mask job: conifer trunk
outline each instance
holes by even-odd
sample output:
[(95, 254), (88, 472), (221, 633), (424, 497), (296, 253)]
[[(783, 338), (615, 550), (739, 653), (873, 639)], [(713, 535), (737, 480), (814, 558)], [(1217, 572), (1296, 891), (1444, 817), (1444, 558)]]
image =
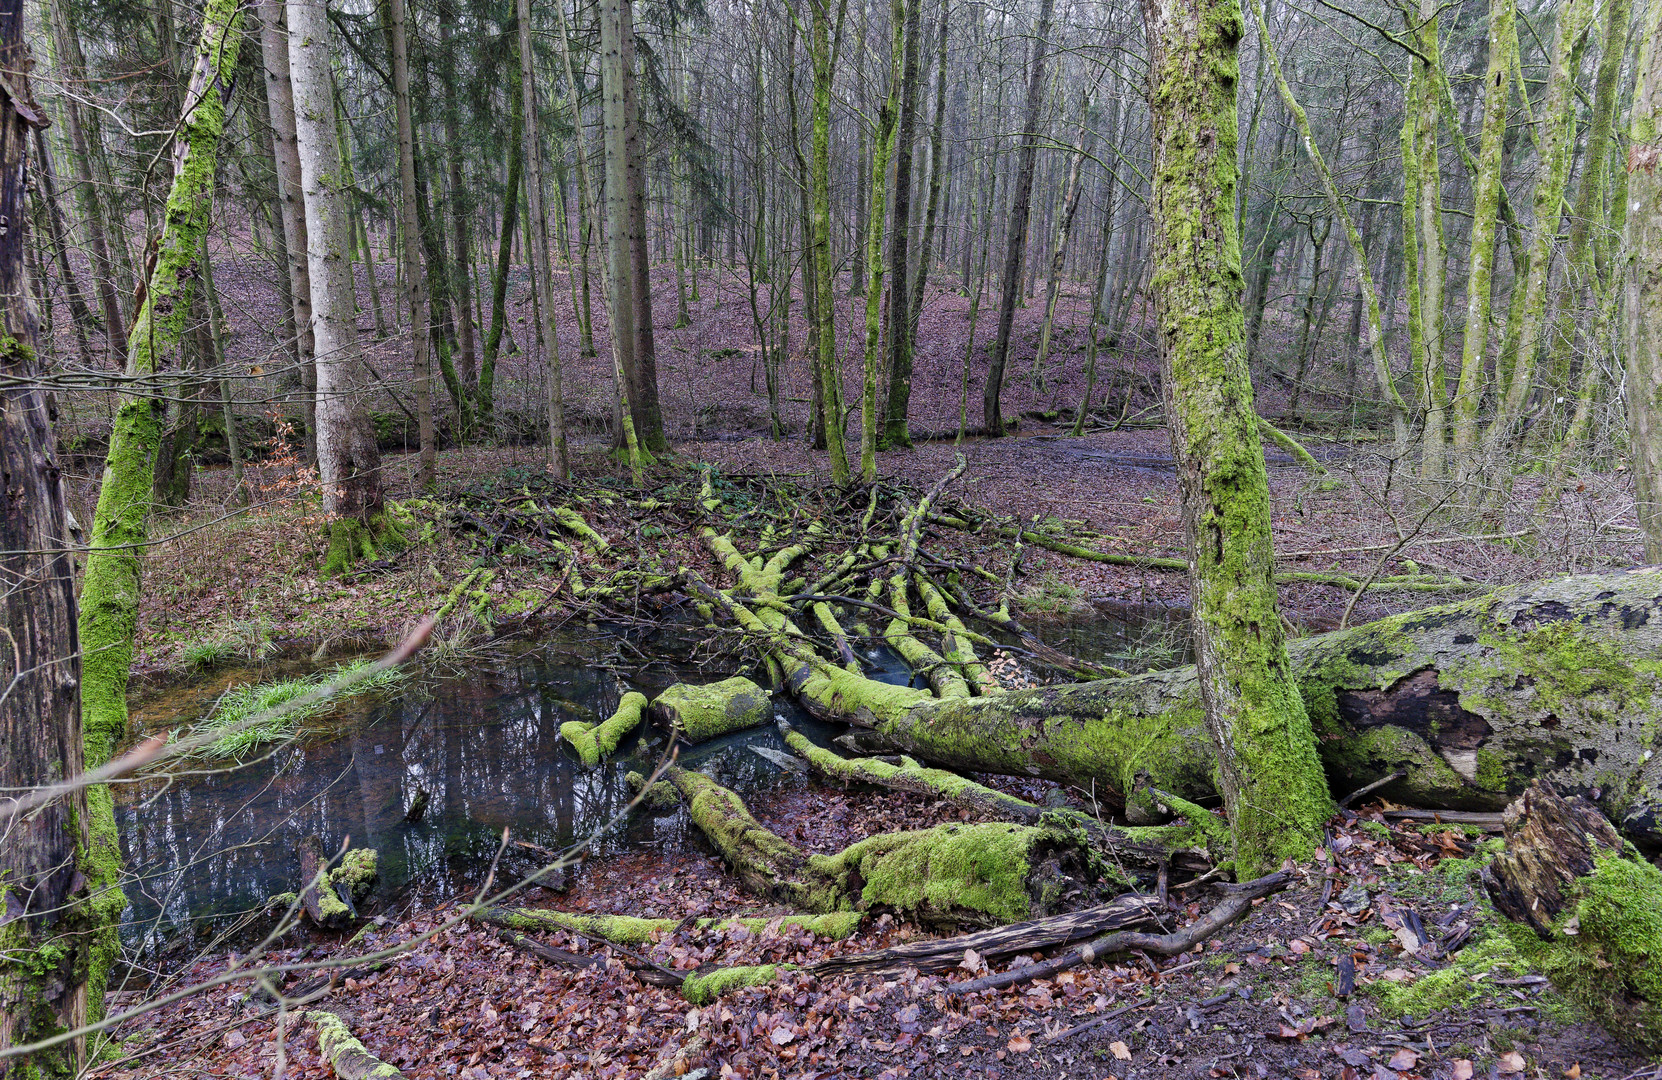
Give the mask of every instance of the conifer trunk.
[(383, 12), (389, 42), (397, 132), (400, 187), (400, 251), (405, 307), (411, 322), (412, 360), (417, 404), (420, 454), (418, 483), (425, 489), (436, 485), (436, 435), (434, 427), (429, 308), (426, 277), (423, 273), (415, 166), (414, 127), (410, 89), (405, 1), (387, 0)]

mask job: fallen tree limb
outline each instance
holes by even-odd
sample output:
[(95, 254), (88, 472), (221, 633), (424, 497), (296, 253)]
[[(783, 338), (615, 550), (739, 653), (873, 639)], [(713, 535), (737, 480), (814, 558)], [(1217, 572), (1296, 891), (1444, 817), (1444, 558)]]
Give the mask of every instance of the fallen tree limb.
[(956, 996), (1000, 988), (1053, 975), (1111, 954), (1133, 950), (1161, 955), (1175, 955), (1185, 952), (1217, 933), (1251, 909), (1254, 900), (1281, 890), (1293, 881), (1295, 875), (1282, 871), (1235, 886), (1219, 886), (1227, 891), (1226, 899), (1194, 922), (1171, 934), (1158, 935), (1129, 931), (1117, 931), (1097, 937), (1049, 960), (943, 987), (945, 994)]
[(814, 964), (808, 970), (817, 975), (856, 974), (890, 976), (912, 967), (924, 973), (950, 970), (960, 965), (968, 949), (985, 958), (1031, 951), (1063, 945), (1107, 931), (1155, 921), (1160, 913), (1156, 897), (1129, 892), (1106, 904), (1069, 913), (948, 938), (918, 941), (870, 953), (837, 957)]
[(639, 725), (647, 700), (644, 695), (632, 691), (623, 695), (613, 716), (598, 725), (587, 724), (580, 721), (568, 721), (560, 725), (560, 735), (576, 750), (584, 764), (591, 767), (597, 766), (604, 757), (614, 752), (622, 737)]
[(320, 1054), (341, 1080), (403, 1080), (403, 1075), (397, 1068), (372, 1055), (353, 1034), (341, 1018), (326, 1010), (312, 1010), (305, 1015), (317, 1030)]

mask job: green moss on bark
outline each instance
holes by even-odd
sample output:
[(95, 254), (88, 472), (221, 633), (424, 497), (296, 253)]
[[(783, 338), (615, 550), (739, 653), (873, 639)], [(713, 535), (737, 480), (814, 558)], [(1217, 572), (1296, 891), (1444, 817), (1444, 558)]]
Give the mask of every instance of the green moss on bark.
[(771, 983), (776, 979), (781, 966), (771, 964), (718, 969), (703, 975), (696, 974), (688, 975), (682, 985), (682, 994), (689, 1003), (696, 1005), (709, 1004), (724, 994), (738, 990)]
[(614, 752), (623, 737), (639, 725), (643, 709), (647, 706), (647, 699), (637, 691), (624, 694), (612, 717), (596, 726), (576, 721), (561, 723), (560, 734), (576, 750), (584, 764), (591, 767), (597, 766), (602, 758)]
[(770, 718), (771, 696), (748, 678), (735, 676), (712, 684), (697, 685), (678, 683), (668, 688), (653, 701), (651, 707), (655, 714), (672, 724), (679, 736), (691, 743), (698, 743), (732, 732), (765, 723)]

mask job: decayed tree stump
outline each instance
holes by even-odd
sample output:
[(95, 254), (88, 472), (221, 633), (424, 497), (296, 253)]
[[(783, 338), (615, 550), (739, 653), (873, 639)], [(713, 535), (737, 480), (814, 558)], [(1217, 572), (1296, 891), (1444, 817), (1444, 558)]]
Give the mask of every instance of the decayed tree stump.
[(1592, 803), (1578, 797), (1562, 798), (1545, 781), (1537, 781), (1504, 811), (1505, 848), (1482, 873), (1484, 885), (1497, 910), (1512, 922), (1506, 934), (1530, 964), (1548, 976), (1558, 990), (1587, 1009), (1616, 1039), (1652, 1055), (1662, 1053), (1662, 870), (1627, 854), (1616, 830)]

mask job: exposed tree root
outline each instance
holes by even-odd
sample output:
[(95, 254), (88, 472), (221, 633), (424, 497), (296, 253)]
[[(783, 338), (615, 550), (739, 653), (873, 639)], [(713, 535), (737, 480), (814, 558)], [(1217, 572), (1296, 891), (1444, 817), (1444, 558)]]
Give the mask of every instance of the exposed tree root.
[(1253, 900), (1281, 890), (1294, 880), (1293, 874), (1282, 871), (1238, 885), (1218, 885), (1228, 893), (1222, 902), (1193, 923), (1174, 933), (1159, 935), (1128, 931), (1115, 931), (1092, 939), (1050, 960), (944, 987), (949, 995), (961, 995), (995, 989), (1051, 976), (1111, 954), (1133, 950), (1169, 956), (1185, 952), (1214, 935), (1251, 909)]

